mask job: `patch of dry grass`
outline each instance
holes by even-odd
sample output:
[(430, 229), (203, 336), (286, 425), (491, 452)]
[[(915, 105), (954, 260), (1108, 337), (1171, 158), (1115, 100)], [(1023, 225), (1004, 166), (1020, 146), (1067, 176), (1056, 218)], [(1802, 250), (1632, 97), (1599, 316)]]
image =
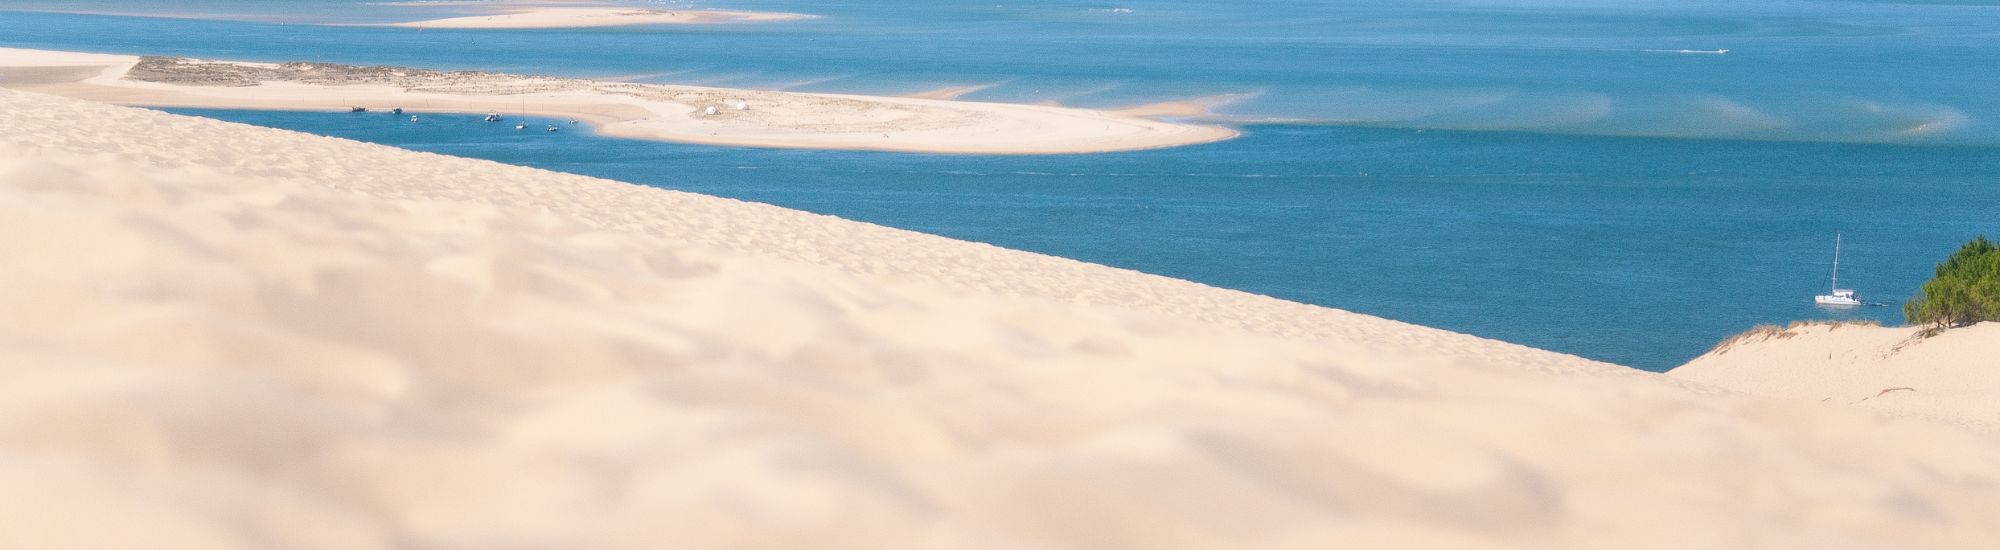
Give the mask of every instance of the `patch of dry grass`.
[[(1747, 343), (1767, 341), (1773, 339), (1785, 339), (1797, 335), (1788, 328), (1770, 324), (1759, 324), (1744, 332), (1725, 338), (1710, 350), (1706, 354), (1723, 354), (1738, 345)], [(1793, 326), (1797, 326), (1796, 322)]]
[(1805, 328), (1815, 326), (1828, 326), (1830, 330), (1837, 330), (1843, 327), (1852, 326), (1879, 327), (1881, 322), (1871, 319), (1850, 319), (1848, 320), (1807, 320), (1795, 321), (1786, 326), (1787, 330)]
[(1831, 330), (1837, 330), (1844, 327), (1853, 326), (1880, 327), (1880, 321), (1867, 319), (1857, 320), (1806, 320), (1794, 321), (1784, 327), (1771, 324), (1759, 324), (1744, 332), (1725, 338), (1710, 350), (1706, 354), (1723, 354), (1737, 345), (1767, 341), (1788, 339), (1803, 334), (1804, 330), (1816, 326), (1827, 326)]

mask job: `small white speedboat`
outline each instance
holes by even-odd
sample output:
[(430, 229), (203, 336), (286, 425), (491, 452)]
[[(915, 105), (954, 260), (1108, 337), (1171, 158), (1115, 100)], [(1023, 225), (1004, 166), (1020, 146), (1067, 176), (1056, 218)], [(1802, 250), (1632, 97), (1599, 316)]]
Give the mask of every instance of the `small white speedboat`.
[(1829, 294), (1814, 296), (1814, 302), (1819, 305), (1834, 307), (1851, 307), (1864, 305), (1855, 290), (1850, 289), (1842, 289), (1838, 287), (1838, 266), (1841, 236), (1837, 233), (1836, 238), (1836, 247), (1833, 264), (1831, 281)]
[(503, 118), (501, 115), (497, 113), (489, 113), (485, 116), (484, 121), (487, 122), (496, 122), (502, 120)]
[(525, 130), (526, 126), (527, 127), (525, 123), (519, 123), (515, 126), (517, 131), (521, 130)]

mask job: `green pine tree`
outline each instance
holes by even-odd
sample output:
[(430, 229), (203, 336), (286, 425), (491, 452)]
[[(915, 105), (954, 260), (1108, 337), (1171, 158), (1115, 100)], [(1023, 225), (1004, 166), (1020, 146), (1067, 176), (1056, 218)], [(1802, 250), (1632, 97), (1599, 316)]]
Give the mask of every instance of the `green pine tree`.
[(1912, 324), (1925, 324), (1941, 329), (2000, 319), (2000, 247), (1982, 235), (1966, 244), (1936, 267), (1934, 278), (1923, 285), (1918, 293), (1904, 307), (1906, 321)]

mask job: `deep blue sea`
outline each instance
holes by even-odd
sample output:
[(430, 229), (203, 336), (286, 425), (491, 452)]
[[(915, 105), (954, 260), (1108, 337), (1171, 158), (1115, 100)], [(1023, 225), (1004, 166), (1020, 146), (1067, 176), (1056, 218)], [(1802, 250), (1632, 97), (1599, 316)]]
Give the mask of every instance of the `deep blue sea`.
[[(181, 111), (199, 115), (739, 198), (1129, 268), (1475, 334), (1653, 370), (1671, 368), (1756, 323), (1846, 317), (1900, 321), (1900, 305), (1960, 241), (2000, 231), (2000, 2), (1708, 2), (1457, 1), (827, 2), (756, 0), (636, 4), (792, 11), (825, 15), (821, 19), (757, 25), (525, 31), (451, 31), (321, 26), (310, 23), (409, 20), (462, 14), (467, 7), (407, 7), (355, 0), (6, 0), (3, 8), (114, 12), (123, 16), (0, 11), (0, 46), (278, 61), (303, 60), (472, 69), (810, 91), (905, 93), (953, 85), (992, 85), (965, 99), (1107, 107), (1198, 97), (1219, 103), (1211, 122), (1240, 126), (1246, 136), (1217, 144), (1119, 154), (1003, 157), (748, 149), (616, 140), (586, 131), (521, 133), (471, 117), (427, 116), (417, 124), (383, 114)], [(1835, 232), (1844, 235), (1841, 282), (1888, 306), (1845, 311), (1816, 310), (1809, 298), (1825, 289)]]

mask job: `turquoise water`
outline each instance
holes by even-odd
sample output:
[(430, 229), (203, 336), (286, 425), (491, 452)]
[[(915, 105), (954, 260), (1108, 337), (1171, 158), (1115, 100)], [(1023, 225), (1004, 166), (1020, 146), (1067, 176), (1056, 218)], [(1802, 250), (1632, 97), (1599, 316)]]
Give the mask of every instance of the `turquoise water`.
[[(284, 61), (300, 59), (478, 69), (813, 91), (904, 93), (955, 85), (994, 85), (967, 98), (1109, 106), (1222, 95), (1221, 119), (1244, 121), (1313, 121), (1355, 125), (1622, 135), (2000, 145), (2000, 105), (1993, 99), (2000, 82), (2000, 9), (1992, 5), (1838, 1), (1798, 2), (1308, 1), (999, 2), (992, 1), (852, 2), (744, 0), (695, 5), (818, 13), (823, 19), (753, 25), (576, 30), (458, 31), (0, 13), (0, 44)], [(289, 22), (406, 20), (458, 14), (468, 8), (399, 8), (370, 0), (8, 0), (7, 6), (242, 17)], [(1681, 54), (1673, 51), (1720, 49), (1729, 55)]]
[[(1824, 287), (1834, 232), (1847, 236), (1841, 279), (1873, 301), (1899, 304), (1959, 241), (2000, 229), (2000, 48), (2000, 9), (1990, 5), (1864, 2), (1692, 3), (1435, 2), (1188, 2), (886, 3), (734, 2), (725, 7), (820, 13), (825, 19), (767, 25), (567, 31), (452, 32), (309, 26), (298, 22), (385, 20), (381, 9), (336, 2), (210, 1), (147, 4), (155, 14), (228, 13), (257, 21), (213, 21), (0, 12), (0, 45), (263, 60), (312, 59), (826, 91), (899, 93), (950, 85), (997, 84), (970, 98), (1106, 106), (1229, 95), (1215, 119), (1243, 126), (1245, 138), (1211, 145), (1111, 155), (995, 157), (739, 149), (603, 139), (582, 131), (522, 134), (468, 117), (429, 116), (416, 125), (381, 115), (188, 111), (201, 115), (747, 199), (1147, 271), (1564, 351), (1653, 370), (1670, 368), (1753, 323), (1854, 316), (1896, 321), (1898, 307), (1819, 311), (1808, 300)], [(69, 9), (104, 9), (110, 2), (41, 1)], [(1726, 49), (1728, 56), (1644, 51)]]

